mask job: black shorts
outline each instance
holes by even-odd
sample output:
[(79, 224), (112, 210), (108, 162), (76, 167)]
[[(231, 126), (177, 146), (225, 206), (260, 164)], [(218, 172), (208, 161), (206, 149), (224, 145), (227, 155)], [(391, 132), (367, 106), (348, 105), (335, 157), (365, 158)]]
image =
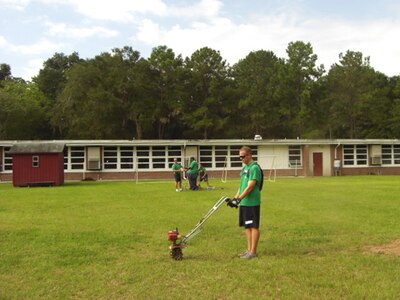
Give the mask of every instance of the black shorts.
[(206, 181), (204, 182), (208, 181), (208, 174), (202, 177), (200, 177), (200, 181)]
[(174, 173), (174, 177), (176, 182), (181, 182), (181, 173), (180, 172), (178, 173)]
[(259, 228), (260, 220), (260, 206), (239, 206), (239, 226), (247, 228)]

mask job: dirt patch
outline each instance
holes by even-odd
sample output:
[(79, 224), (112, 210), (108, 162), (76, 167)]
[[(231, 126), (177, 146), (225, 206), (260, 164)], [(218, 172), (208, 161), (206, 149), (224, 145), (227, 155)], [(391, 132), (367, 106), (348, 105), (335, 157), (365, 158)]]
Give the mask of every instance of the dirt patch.
[(367, 252), (371, 252), (377, 254), (384, 254), (391, 255), (400, 256), (400, 240), (396, 240), (387, 244), (381, 245), (376, 245), (364, 247)]

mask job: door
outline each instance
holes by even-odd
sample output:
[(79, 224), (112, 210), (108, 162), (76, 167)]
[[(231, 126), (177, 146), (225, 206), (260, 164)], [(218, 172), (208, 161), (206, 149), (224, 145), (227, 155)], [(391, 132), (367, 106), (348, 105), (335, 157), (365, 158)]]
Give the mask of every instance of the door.
[(184, 160), (183, 165), (185, 166), (189, 166), (190, 162), (190, 157), (194, 157), (198, 162), (198, 147), (196, 146), (187, 146), (185, 149), (184, 156)]
[(322, 176), (323, 174), (323, 158), (322, 153), (318, 153), (313, 153), (313, 176)]

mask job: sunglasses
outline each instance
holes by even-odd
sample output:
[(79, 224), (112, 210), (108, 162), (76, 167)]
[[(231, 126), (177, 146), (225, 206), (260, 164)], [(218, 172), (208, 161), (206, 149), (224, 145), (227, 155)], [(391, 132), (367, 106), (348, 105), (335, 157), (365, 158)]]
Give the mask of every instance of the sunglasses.
[(240, 159), (243, 159), (247, 156), (245, 155), (243, 156), (239, 156)]

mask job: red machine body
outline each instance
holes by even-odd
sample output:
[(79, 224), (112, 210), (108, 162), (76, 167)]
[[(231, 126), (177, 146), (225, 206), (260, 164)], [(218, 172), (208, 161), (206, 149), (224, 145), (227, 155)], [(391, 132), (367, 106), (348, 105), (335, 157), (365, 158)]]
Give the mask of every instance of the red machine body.
[(216, 210), (224, 203), (230, 203), (231, 199), (225, 196), (224, 196), (219, 199), (211, 209), (199, 222), (189, 233), (181, 238), (177, 227), (176, 230), (172, 230), (168, 231), (168, 241), (172, 242), (172, 245), (169, 246), (170, 251), (170, 255), (173, 259), (178, 260), (182, 260), (183, 256), (182, 249), (187, 247), (187, 242), (201, 231), (202, 229), (201, 227)]

